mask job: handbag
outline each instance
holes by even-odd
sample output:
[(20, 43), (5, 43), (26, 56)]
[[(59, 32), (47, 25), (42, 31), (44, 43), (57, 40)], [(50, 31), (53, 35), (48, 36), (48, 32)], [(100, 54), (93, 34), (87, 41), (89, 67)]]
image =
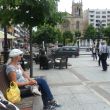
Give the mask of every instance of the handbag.
[(21, 101), (20, 90), (18, 87), (18, 85), (13, 81), (11, 82), (10, 83), (10, 87), (6, 90), (6, 94), (7, 100), (8, 100), (13, 103), (19, 103)]

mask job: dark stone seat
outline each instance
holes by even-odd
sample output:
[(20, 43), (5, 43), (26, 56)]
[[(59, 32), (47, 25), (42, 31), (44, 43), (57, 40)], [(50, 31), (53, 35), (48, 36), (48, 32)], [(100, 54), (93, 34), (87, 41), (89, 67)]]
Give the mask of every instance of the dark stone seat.
[(58, 68), (57, 67), (60, 69), (64, 67), (67, 69), (67, 66), (68, 58), (63, 56), (63, 57), (56, 58), (55, 56), (54, 61), (54, 68)]

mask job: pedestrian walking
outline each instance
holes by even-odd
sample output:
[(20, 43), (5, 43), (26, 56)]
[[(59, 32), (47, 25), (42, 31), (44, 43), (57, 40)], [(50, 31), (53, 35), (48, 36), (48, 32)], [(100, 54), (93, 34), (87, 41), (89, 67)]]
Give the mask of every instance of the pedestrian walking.
[(97, 60), (97, 50), (95, 44), (92, 48), (92, 52), (93, 60)]
[(101, 63), (101, 56), (99, 50), (99, 49), (101, 45), (100, 43), (98, 47), (97, 47), (98, 59), (98, 64), (100, 67)]
[(100, 46), (99, 49), (101, 60), (102, 64), (102, 68), (103, 70), (101, 71), (107, 71), (107, 58), (109, 54), (109, 51), (105, 41), (102, 41)]

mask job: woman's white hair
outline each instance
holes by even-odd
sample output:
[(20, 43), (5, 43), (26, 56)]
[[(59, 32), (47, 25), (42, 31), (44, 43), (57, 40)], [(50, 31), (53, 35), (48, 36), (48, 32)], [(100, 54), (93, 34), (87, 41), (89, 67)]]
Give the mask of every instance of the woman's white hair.
[(12, 59), (13, 58), (9, 58), (6, 63), (6, 65), (9, 65), (11, 63)]
[(19, 56), (20, 54), (24, 54), (22, 53), (24, 52), (19, 49), (12, 49), (9, 54), (9, 60), (8, 58), (6, 65), (7, 63), (7, 65), (11, 63), (12, 59), (13, 58)]

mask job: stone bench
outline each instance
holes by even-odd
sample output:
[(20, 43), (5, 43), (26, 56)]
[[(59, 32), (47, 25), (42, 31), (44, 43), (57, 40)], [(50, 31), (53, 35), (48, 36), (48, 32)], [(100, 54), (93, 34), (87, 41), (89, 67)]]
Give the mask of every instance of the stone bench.
[(57, 67), (60, 69), (64, 67), (67, 69), (67, 66), (68, 58), (63, 56), (61, 57), (62, 56), (58, 57), (54, 57), (54, 68), (58, 68)]

